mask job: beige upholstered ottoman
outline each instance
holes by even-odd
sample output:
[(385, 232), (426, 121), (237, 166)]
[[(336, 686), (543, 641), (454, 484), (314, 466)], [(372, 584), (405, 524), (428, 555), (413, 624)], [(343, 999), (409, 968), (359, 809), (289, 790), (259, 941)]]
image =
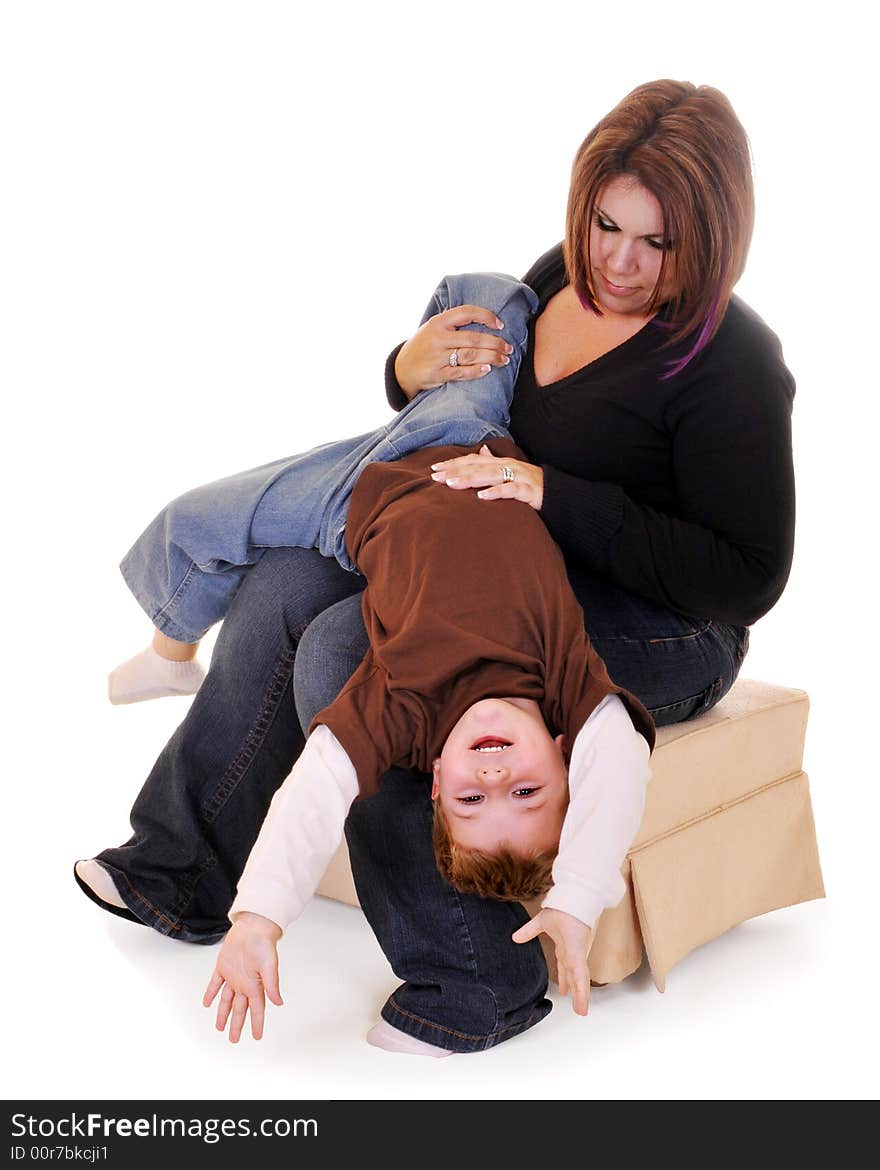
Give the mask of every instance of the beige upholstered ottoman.
[[(597, 983), (619, 982), (639, 968), (645, 951), (656, 987), (663, 992), (668, 971), (689, 952), (743, 921), (775, 909), (824, 896), (807, 776), (801, 768), (809, 701), (804, 692), (740, 678), (722, 702), (700, 718), (659, 730), (643, 823), (623, 866), (628, 893), (617, 907), (602, 914), (590, 954), (591, 979)], [(330, 865), (318, 890), (321, 895), (358, 905), (344, 844)]]

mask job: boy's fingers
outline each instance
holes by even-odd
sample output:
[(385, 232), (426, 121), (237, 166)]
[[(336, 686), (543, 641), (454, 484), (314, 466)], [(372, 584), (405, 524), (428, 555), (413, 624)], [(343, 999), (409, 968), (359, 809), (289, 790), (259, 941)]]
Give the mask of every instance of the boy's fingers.
[(283, 1006), (283, 1000), (280, 992), (278, 963), (276, 958), (275, 961), (269, 961), (261, 971), (260, 974), (266, 994), (271, 1002), (277, 1006)]
[(227, 983), (224, 987), (218, 1004), (216, 1022), (216, 1029), (222, 1032), (225, 1028), (232, 1007), (233, 999), (233, 992)]
[(567, 979), (574, 1009), (577, 1014), (586, 1015), (588, 1008), (590, 989), (589, 971), (584, 956), (577, 955), (569, 966), (567, 973)]
[(240, 1039), (248, 1008), (248, 998), (243, 992), (236, 992), (233, 1003), (230, 1027), (229, 1038), (232, 1043), (237, 1043)]
[(567, 970), (563, 961), (557, 954), (557, 979), (560, 995), (567, 996), (569, 991), (569, 983)]
[(215, 969), (210, 980), (203, 997), (203, 1004), (206, 1008), (210, 1006), (224, 982), (223, 976)]
[(517, 943), (524, 943), (531, 940), (539, 934), (542, 929), (539, 922), (540, 914), (525, 924), (512, 934), (512, 940)]
[(251, 1032), (254, 1040), (260, 1040), (262, 1036), (265, 1016), (265, 1002), (262, 993), (251, 996), (250, 1001), (251, 1025)]
[(572, 996), (574, 1009), (577, 1014), (584, 1015), (588, 1015), (590, 992), (590, 988), (589, 979), (587, 978), (585, 983), (579, 979)]

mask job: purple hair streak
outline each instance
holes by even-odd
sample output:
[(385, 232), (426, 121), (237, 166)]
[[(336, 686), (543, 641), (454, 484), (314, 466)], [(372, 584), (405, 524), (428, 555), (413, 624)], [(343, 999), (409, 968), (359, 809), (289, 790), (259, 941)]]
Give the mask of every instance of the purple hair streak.
[(670, 368), (661, 376), (661, 380), (667, 380), (682, 371), (703, 349), (714, 332), (717, 322), (718, 313), (721, 291), (719, 286), (714, 295), (707, 316), (701, 328), (695, 343), (689, 352), (675, 362), (669, 363)]

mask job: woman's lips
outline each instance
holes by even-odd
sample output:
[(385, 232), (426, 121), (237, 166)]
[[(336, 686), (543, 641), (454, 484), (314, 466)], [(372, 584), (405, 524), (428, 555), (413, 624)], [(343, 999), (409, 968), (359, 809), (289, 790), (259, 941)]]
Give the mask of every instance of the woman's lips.
[(607, 289), (612, 295), (619, 296), (627, 296), (632, 294), (637, 291), (637, 287), (618, 285), (612, 282), (600, 272), (600, 276)]

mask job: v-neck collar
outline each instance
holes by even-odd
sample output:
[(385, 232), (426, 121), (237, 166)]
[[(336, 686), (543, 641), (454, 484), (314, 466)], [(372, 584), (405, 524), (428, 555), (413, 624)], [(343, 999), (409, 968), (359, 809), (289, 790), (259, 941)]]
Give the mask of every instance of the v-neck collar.
[(528, 328), (528, 344), (525, 358), (526, 366), (531, 382), (536, 389), (542, 393), (563, 387), (571, 381), (592, 373), (608, 361), (617, 358), (630, 347), (635, 348), (638, 341), (648, 335), (649, 327), (663, 320), (663, 307), (636, 332), (596, 358), (559, 379), (543, 385), (538, 382), (534, 367), (535, 329), (537, 318), (544, 311), (550, 300), (570, 284), (563, 268), (558, 280), (554, 280), (544, 299), (540, 302), (538, 314), (530, 320)]

